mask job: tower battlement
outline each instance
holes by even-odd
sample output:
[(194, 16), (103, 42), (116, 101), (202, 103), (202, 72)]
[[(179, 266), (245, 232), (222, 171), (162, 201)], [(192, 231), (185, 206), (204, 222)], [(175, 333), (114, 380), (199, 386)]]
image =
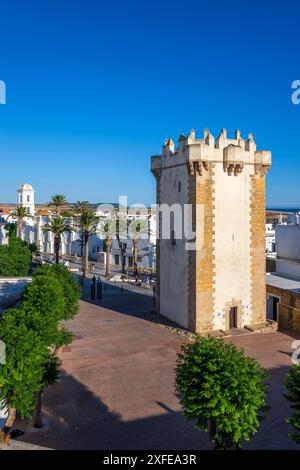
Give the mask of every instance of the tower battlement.
[(247, 140), (243, 139), (239, 130), (236, 130), (234, 138), (228, 138), (226, 129), (223, 128), (217, 138), (212, 135), (208, 129), (205, 129), (203, 138), (197, 139), (193, 128), (187, 137), (181, 134), (176, 149), (172, 138), (166, 139), (162, 148), (162, 155), (152, 157), (152, 162), (151, 167), (153, 172), (171, 165), (185, 161), (191, 172), (197, 171), (201, 173), (203, 167), (207, 167), (209, 163), (222, 163), (224, 170), (230, 175), (236, 176), (243, 171), (244, 165), (254, 165), (256, 173), (261, 172), (265, 174), (271, 165), (271, 151), (258, 151), (252, 134), (249, 134)]

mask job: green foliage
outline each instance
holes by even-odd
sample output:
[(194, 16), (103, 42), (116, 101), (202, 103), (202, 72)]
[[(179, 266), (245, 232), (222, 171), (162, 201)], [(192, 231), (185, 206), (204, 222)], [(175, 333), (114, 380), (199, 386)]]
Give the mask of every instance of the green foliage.
[(52, 206), (55, 208), (56, 214), (57, 215), (59, 215), (62, 208), (62, 207), (67, 205), (68, 204), (67, 200), (65, 196), (60, 194), (56, 194), (52, 196), (51, 201), (48, 205), (48, 206)]
[(81, 295), (81, 289), (78, 283), (70, 273), (66, 267), (61, 265), (55, 265), (49, 266), (47, 265), (37, 268), (34, 274), (34, 278), (37, 277), (46, 275), (47, 276), (53, 276), (57, 280), (58, 280), (63, 290), (64, 299), (65, 303), (65, 311), (64, 318), (65, 320), (73, 318), (78, 312), (79, 305), (78, 301)]
[(0, 276), (6, 277), (27, 276), (30, 269), (31, 263), (31, 252), (26, 243), (19, 239), (15, 238), (10, 238), (9, 244), (0, 246)]
[(57, 354), (53, 353), (48, 356), (47, 361), (44, 366), (44, 371), (43, 382), (44, 386), (52, 385), (56, 383), (60, 376), (59, 369), (61, 365), (61, 361), (57, 355)]
[(22, 418), (29, 417), (33, 408), (33, 400), (35, 393), (41, 389), (41, 384), (44, 371), (43, 366), (46, 360), (48, 352), (41, 338), (37, 335), (35, 331), (27, 327), (24, 317), (24, 312), (20, 309), (12, 309), (5, 312), (2, 316), (0, 323), (0, 339), (5, 342), (6, 350), (6, 363), (0, 365), (0, 401), (5, 401), (12, 407), (16, 408)]
[(64, 293), (59, 281), (52, 276), (35, 276), (32, 283), (27, 286), (22, 297), (21, 309), (24, 311), (26, 324), (30, 329), (34, 330), (49, 347), (53, 345), (55, 346), (59, 336), (60, 321), (64, 319), (65, 307)]
[(291, 407), (295, 410), (291, 417), (286, 420), (294, 427), (294, 432), (290, 433), (289, 435), (295, 442), (300, 444), (300, 366), (295, 364), (292, 367), (290, 371), (287, 375), (285, 384), (288, 392), (285, 396), (288, 401), (292, 403)]
[(243, 351), (237, 349), (234, 345), (225, 343), (221, 340), (198, 338), (194, 343), (183, 346), (183, 353), (178, 355), (178, 361), (176, 369), (176, 387), (181, 396), (181, 402), (185, 418), (189, 420), (196, 420), (196, 426), (199, 430), (206, 431), (210, 428), (210, 437), (215, 448), (227, 449), (241, 447), (243, 440), (249, 440), (257, 431), (266, 410), (265, 398), (267, 389), (266, 382), (267, 377), (266, 372), (255, 359), (245, 356)]
[(40, 247), (36, 244), (38, 243), (33, 242), (28, 244), (28, 247), (32, 255), (34, 254), (38, 256), (40, 255)]
[(9, 240), (14, 239), (17, 237), (17, 225), (14, 223), (7, 223), (4, 227), (8, 238)]
[(78, 300), (80, 296), (80, 290), (76, 282), (64, 266), (56, 266), (44, 266), (36, 270), (31, 284), (28, 285), (22, 297), (20, 308), (5, 311), (0, 317), (0, 339), (6, 344), (6, 364), (0, 366), (0, 401), (4, 401), (11, 407), (16, 408), (21, 417), (30, 416), (34, 406), (35, 395), (46, 386), (56, 381), (58, 376), (60, 361), (56, 353), (57, 348), (70, 343), (74, 335), (61, 325), (61, 321), (74, 316), (78, 309)]

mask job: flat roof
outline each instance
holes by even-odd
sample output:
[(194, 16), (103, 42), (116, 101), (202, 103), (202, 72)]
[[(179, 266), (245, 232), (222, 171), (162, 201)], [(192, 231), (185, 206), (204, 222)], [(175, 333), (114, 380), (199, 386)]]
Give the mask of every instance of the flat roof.
[(274, 274), (267, 274), (266, 277), (266, 284), (267, 284), (274, 287), (300, 293), (300, 281), (298, 281), (282, 275), (273, 273)]

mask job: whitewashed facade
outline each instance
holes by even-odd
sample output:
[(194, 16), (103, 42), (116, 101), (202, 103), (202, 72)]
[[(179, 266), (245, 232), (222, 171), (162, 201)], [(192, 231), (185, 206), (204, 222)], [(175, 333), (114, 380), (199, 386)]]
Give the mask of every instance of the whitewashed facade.
[[(49, 221), (53, 215), (39, 215), (36, 210), (35, 199), (35, 192), (32, 186), (27, 183), (23, 183), (17, 191), (18, 195), (18, 205), (26, 207), (28, 214), (32, 217), (25, 217), (23, 225), (23, 239), (31, 243), (35, 242), (40, 249), (41, 253), (48, 255), (54, 255), (54, 235), (50, 232), (44, 233), (43, 228)], [(155, 262), (156, 222), (155, 209), (141, 208), (129, 209), (129, 214), (128, 219), (138, 217), (148, 221), (150, 235), (147, 240), (143, 239), (139, 241), (138, 266), (148, 268), (155, 268)], [(81, 242), (79, 232), (72, 231), (63, 235), (61, 243), (61, 255), (81, 256)], [(103, 236), (98, 229), (95, 234), (90, 237), (89, 244), (89, 260), (96, 261), (102, 257), (99, 254), (103, 253), (102, 260), (105, 261), (104, 244)], [(97, 214), (102, 219), (109, 217), (115, 212), (116, 205), (108, 204), (100, 204), (94, 207)], [(7, 214), (1, 216), (0, 223), (0, 244), (4, 244), (8, 242), (4, 225), (8, 222), (18, 222)], [(117, 239), (112, 241), (110, 262), (114, 265), (120, 265), (120, 252)], [(131, 239), (122, 240), (127, 246), (125, 256), (125, 263), (129, 268), (133, 263), (133, 243)], [(72, 221), (70, 218), (70, 224), (72, 227)]]

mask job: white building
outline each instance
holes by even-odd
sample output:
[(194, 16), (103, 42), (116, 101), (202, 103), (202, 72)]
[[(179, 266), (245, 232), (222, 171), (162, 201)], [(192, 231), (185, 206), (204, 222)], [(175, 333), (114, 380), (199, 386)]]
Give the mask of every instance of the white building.
[(272, 223), (266, 223), (265, 228), (266, 226), (266, 253), (274, 253), (275, 251), (275, 238), (276, 240), (275, 233), (275, 229)]
[(275, 226), (276, 248), (277, 257), (276, 258), (276, 270), (267, 276), (267, 318), (276, 320), (281, 328), (288, 329), (292, 329), (296, 331), (300, 331), (300, 224), (300, 217), (299, 213), (292, 213), (288, 215), (287, 222), (283, 223), (279, 223)]
[(277, 255), (276, 264), (276, 272), (281, 275), (286, 275), (296, 280), (300, 281), (300, 216), (298, 212), (294, 214), (289, 214), (287, 223), (283, 224), (278, 224), (275, 226), (276, 248)]
[[(32, 186), (27, 183), (23, 183), (17, 191), (18, 195), (18, 205), (25, 207), (29, 216), (24, 218), (23, 229), (23, 236), (25, 240), (31, 243), (36, 242), (42, 254), (54, 254), (54, 235), (50, 232), (43, 233), (43, 228), (53, 216), (52, 214), (46, 215), (40, 214), (49, 210), (45, 211), (46, 205), (36, 205), (34, 197), (35, 192)], [(155, 268), (156, 217), (154, 209), (144, 208), (132, 208), (128, 210), (128, 219), (136, 217), (148, 221), (150, 236), (146, 239), (139, 240), (138, 267)], [(81, 256), (82, 248), (81, 244), (80, 234), (75, 231), (69, 233), (65, 233), (62, 237), (61, 244), (61, 255)], [(89, 244), (89, 256), (90, 260), (96, 261), (100, 259), (104, 264), (106, 254), (104, 248), (104, 242), (102, 234), (99, 231), (90, 237)], [(16, 207), (12, 205), (7, 205), (8, 210), (1, 216), (0, 223), (0, 244), (4, 244), (8, 242), (4, 227), (7, 222), (18, 222), (8, 215)], [(98, 205), (92, 205), (97, 215), (103, 219), (112, 215), (117, 207), (117, 204), (100, 204)], [(125, 266), (129, 267), (133, 265), (133, 243), (131, 239), (122, 240), (126, 243), (125, 262)], [(117, 239), (113, 239), (110, 260), (112, 265), (120, 265), (120, 252)], [(69, 224), (72, 226), (72, 219)]]

